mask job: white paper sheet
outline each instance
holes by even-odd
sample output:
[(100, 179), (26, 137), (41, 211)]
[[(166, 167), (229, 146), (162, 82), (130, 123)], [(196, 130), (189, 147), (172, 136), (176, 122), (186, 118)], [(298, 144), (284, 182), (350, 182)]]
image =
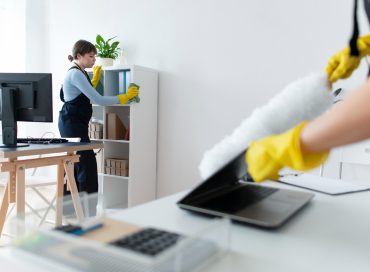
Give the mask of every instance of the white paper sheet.
[(366, 190), (370, 190), (370, 185), (365, 185), (355, 184), (347, 181), (336, 179), (326, 178), (310, 174), (290, 174), (280, 177), (279, 180), (280, 182), (312, 190), (328, 194), (335, 195), (343, 194), (362, 191)]

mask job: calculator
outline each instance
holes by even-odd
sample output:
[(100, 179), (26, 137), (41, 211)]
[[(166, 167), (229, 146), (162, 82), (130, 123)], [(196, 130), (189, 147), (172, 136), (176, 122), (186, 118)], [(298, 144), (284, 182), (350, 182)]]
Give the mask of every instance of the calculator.
[(177, 243), (183, 236), (179, 234), (163, 230), (152, 228), (145, 228), (134, 233), (112, 242), (110, 244), (118, 247), (134, 251), (142, 254), (151, 256), (155, 256)]

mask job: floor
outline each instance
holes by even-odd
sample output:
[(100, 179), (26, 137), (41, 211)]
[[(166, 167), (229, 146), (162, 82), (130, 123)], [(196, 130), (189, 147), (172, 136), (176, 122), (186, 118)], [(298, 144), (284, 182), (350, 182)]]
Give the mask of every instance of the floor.
[[(4, 225), (3, 234), (0, 240), (0, 247), (8, 245), (12, 238), (15, 234), (14, 232), (16, 228), (17, 222), (15, 215), (15, 207), (8, 216), (6, 221)], [(26, 202), (30, 204), (34, 209), (40, 213), (46, 211), (48, 204), (41, 198), (31, 189), (26, 189)], [(51, 201), (55, 194), (55, 186), (44, 186), (38, 189), (45, 197)], [(32, 210), (26, 206), (26, 223), (34, 224), (38, 224), (39, 220), (37, 216), (33, 214)], [(52, 223), (52, 219), (55, 215), (55, 213), (52, 209), (49, 213), (47, 223), (46, 221), (44, 225)], [(0, 187), (0, 199), (2, 199), (4, 192), (5, 187)], [(9, 210), (12, 208), (9, 206)]]
[[(4, 225), (3, 234), (0, 238), (0, 248), (9, 245), (14, 238), (17, 227), (17, 222), (15, 215), (15, 208), (9, 215)], [(41, 198), (31, 189), (26, 189), (26, 202), (30, 204), (41, 216), (47, 210), (48, 204)], [(40, 217), (36, 216), (34, 212), (30, 208), (26, 207), (26, 211), (25, 216), (26, 225), (32, 228), (37, 227), (39, 228)], [(44, 186), (38, 189), (47, 199), (52, 200), (56, 192), (55, 184), (54, 186)], [(55, 219), (55, 211), (51, 209), (48, 214), (46, 222), (43, 223), (41, 227), (51, 228), (54, 227)], [(106, 214), (112, 214), (117, 212), (122, 209), (105, 209), (104, 212)], [(1, 201), (4, 193), (5, 187), (0, 187), (0, 199)], [(101, 211), (101, 206), (98, 200), (98, 211)], [(72, 210), (72, 201), (70, 206)]]

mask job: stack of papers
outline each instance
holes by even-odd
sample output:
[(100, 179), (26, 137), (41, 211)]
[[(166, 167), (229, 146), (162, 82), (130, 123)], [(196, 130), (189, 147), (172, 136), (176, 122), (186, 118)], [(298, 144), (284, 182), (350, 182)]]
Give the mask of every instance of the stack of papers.
[(279, 179), (280, 182), (295, 186), (304, 188), (323, 193), (333, 195), (337, 195), (358, 192), (368, 190), (370, 190), (370, 184), (357, 184), (342, 180), (336, 179), (326, 178), (310, 174), (289, 174), (281, 177)]

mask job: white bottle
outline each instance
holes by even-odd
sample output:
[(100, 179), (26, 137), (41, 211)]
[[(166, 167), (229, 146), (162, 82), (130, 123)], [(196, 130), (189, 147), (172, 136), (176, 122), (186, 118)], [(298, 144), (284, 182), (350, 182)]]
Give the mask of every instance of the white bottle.
[(126, 61), (125, 52), (122, 48), (120, 51), (119, 61), (121, 66), (125, 66), (127, 65)]

